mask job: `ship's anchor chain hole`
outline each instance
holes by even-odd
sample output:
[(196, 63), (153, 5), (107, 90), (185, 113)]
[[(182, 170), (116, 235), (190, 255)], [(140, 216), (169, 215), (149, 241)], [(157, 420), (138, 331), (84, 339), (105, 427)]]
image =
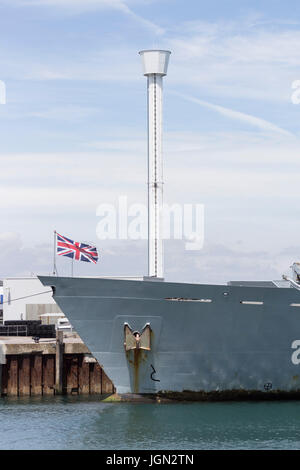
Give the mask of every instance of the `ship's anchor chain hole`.
[(149, 323), (146, 323), (141, 332), (132, 329), (128, 323), (124, 323), (124, 343), (125, 351), (134, 350), (134, 349), (151, 350), (151, 328)]

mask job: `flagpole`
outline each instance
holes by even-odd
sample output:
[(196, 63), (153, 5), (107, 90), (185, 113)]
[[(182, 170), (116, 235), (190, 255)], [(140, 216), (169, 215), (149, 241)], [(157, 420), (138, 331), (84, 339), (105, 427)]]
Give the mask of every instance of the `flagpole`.
[(54, 232), (54, 241), (53, 258), (53, 275), (57, 275), (56, 262), (56, 233), (57, 233), (55, 229)]
[(73, 277), (73, 272), (74, 258), (72, 258), (71, 272), (71, 277)]

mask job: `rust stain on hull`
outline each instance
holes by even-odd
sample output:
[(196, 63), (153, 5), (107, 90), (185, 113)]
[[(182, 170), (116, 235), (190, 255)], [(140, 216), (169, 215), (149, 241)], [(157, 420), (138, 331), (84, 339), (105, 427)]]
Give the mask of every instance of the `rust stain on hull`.
[(139, 387), (139, 370), (140, 362), (141, 350), (139, 349), (135, 349), (134, 352), (134, 366), (133, 364), (134, 370), (134, 393), (138, 393)]
[(133, 385), (133, 393), (139, 393), (139, 388), (140, 370), (141, 364), (146, 361), (146, 353), (144, 350), (140, 349), (133, 349), (135, 350), (126, 351), (126, 354), (127, 360), (129, 364), (132, 369)]
[(138, 394), (140, 386), (141, 366), (147, 362), (148, 353), (151, 349), (151, 344), (153, 344), (154, 332), (150, 327), (149, 329), (150, 335), (149, 348), (140, 347), (140, 342), (138, 341), (135, 348), (126, 349), (126, 328), (128, 328), (128, 324), (125, 324), (125, 339), (124, 344), (126, 357), (132, 373), (132, 389), (134, 394)]

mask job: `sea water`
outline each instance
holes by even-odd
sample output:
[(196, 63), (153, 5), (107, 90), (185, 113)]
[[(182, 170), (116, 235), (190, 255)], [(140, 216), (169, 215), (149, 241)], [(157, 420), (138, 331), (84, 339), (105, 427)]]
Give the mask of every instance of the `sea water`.
[(75, 396), (67, 397), (55, 397), (47, 398), (0, 398), (0, 449), (12, 450), (35, 449), (75, 450), (88, 449), (123, 450), (160, 450), (241, 449), (300, 449), (300, 401), (256, 402), (219, 402), (150, 404), (132, 403), (105, 403), (94, 397), (83, 398)]

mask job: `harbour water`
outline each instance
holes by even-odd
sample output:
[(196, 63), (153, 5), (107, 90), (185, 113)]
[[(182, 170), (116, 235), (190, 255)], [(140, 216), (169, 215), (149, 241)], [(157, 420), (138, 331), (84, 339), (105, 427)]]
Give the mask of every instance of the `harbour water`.
[(0, 403), (0, 450), (26, 450), (30, 449), (59, 450), (103, 449), (108, 450), (157, 450), (245, 449), (300, 449), (300, 401), (256, 402), (170, 403), (166, 404), (103, 403), (94, 397), (83, 398), (78, 396), (62, 397), (56, 396), (49, 398), (21, 398), (15, 399), (1, 398)]

